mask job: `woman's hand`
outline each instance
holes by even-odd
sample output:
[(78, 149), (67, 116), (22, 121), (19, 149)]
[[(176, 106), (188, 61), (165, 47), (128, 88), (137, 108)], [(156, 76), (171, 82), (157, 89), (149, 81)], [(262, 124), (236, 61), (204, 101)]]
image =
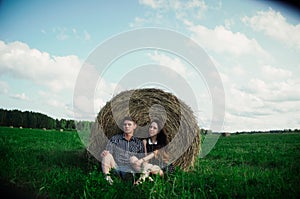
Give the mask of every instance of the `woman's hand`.
[(155, 158), (158, 158), (158, 150), (154, 150), (153, 153)]

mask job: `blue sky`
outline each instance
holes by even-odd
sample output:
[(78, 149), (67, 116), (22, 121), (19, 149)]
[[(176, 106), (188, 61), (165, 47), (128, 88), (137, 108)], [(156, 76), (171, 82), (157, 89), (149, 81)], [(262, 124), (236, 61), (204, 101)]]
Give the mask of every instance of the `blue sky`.
[[(0, 4), (0, 94), (1, 108), (35, 111), (44, 113), (54, 118), (74, 118), (73, 98), (79, 71), (90, 55), (104, 42), (128, 31), (151, 27), (162, 28), (182, 34), (198, 43), (210, 58), (215, 66), (222, 81), (225, 97), (221, 100), (225, 103), (224, 118), (221, 129), (212, 129), (232, 132), (246, 130), (292, 129), (300, 127), (300, 77), (300, 15), (294, 10), (280, 4), (268, 1), (198, 1), (194, 0), (188, 1), (141, 0), (131, 1), (41, 1), (3, 0)], [(192, 67), (179, 56), (158, 50), (145, 49), (126, 54), (113, 62), (101, 77), (92, 99), (80, 100), (82, 111), (85, 104), (94, 104), (93, 112), (82, 113), (82, 119), (93, 120), (103, 105), (118, 92), (131, 88), (152, 86), (156, 88), (160, 86), (172, 92), (172, 86), (154, 82), (145, 82), (135, 87), (120, 86), (119, 82), (144, 65), (151, 64), (161, 65), (161, 74), (166, 70), (171, 70), (180, 75), (193, 89), (197, 103), (194, 111), (200, 126), (209, 130), (212, 126), (214, 102), (204, 77), (195, 75)]]

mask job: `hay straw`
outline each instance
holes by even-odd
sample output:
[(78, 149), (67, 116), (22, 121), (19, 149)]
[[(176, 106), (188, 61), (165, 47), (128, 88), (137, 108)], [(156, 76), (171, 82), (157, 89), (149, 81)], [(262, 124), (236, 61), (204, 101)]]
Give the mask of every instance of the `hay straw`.
[(88, 150), (96, 159), (100, 160), (100, 152), (104, 149), (108, 139), (114, 135), (123, 132), (119, 129), (122, 128), (121, 123), (122, 119), (126, 116), (131, 116), (136, 121), (139, 126), (135, 133), (135, 137), (144, 138), (148, 136), (148, 127), (152, 117), (159, 118), (165, 122), (164, 127), (166, 131), (169, 144), (166, 149), (170, 155), (170, 159), (173, 164), (184, 170), (188, 170), (193, 166), (201, 145), (200, 138), (200, 131), (191, 108), (182, 101), (172, 94), (159, 89), (149, 88), (144, 89), (139, 89), (124, 91), (118, 94), (101, 109), (97, 117), (93, 128), (91, 134), (90, 144)]

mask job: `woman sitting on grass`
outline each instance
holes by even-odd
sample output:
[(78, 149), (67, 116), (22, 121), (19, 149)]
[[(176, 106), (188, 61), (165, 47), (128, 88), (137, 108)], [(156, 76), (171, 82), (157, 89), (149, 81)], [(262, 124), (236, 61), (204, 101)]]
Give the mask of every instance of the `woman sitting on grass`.
[[(149, 130), (149, 137), (143, 140), (143, 142), (145, 149), (145, 157), (138, 160), (136, 157), (131, 157), (131, 161), (135, 168), (141, 168), (143, 171), (143, 173), (139, 179), (134, 184), (138, 184), (145, 180), (151, 174), (158, 174), (162, 176), (167, 172), (171, 173), (174, 171), (174, 167), (172, 163), (169, 163), (169, 157), (164, 148), (168, 143), (166, 134), (161, 121), (157, 119), (153, 119), (150, 123)], [(152, 180), (151, 176), (149, 179)]]

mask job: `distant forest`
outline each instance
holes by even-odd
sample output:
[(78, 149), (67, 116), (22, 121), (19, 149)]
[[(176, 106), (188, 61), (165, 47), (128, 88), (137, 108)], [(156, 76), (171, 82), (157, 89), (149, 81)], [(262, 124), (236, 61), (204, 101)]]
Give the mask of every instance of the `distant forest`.
[[(7, 110), (0, 108), (0, 126), (14, 127), (23, 128), (54, 129), (59, 130), (63, 129), (64, 130), (73, 130), (87, 128), (91, 129), (93, 122), (87, 121), (78, 121), (63, 119), (54, 119), (44, 114), (30, 111), (11, 110)], [(220, 133), (225, 136), (232, 134), (242, 134), (265, 133), (300, 133), (300, 129), (285, 129), (281, 130), (257, 131), (244, 131), (231, 133), (221, 132), (213, 132), (210, 130), (200, 129), (200, 133), (204, 135), (214, 133)], [(77, 128), (75, 127), (77, 123)]]
[(29, 128), (52, 129), (75, 130), (76, 128), (75, 122), (74, 120), (58, 119), (54, 119), (44, 114), (30, 111), (10, 110), (6, 110), (1, 108), (0, 111), (0, 126), (7, 126), (16, 127)]

